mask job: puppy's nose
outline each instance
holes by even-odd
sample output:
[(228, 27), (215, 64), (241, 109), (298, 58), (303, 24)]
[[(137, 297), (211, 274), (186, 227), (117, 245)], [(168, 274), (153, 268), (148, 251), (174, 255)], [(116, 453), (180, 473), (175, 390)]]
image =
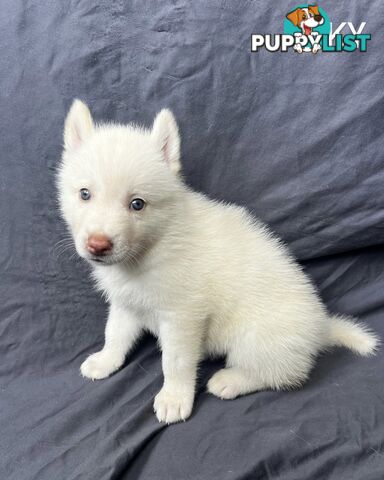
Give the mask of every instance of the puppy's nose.
[(108, 253), (112, 248), (113, 244), (110, 238), (103, 234), (94, 234), (89, 236), (86, 245), (87, 250), (92, 254), (96, 256), (102, 256)]
[(318, 22), (320, 22), (322, 19), (323, 18), (322, 15), (314, 15), (314, 19)]

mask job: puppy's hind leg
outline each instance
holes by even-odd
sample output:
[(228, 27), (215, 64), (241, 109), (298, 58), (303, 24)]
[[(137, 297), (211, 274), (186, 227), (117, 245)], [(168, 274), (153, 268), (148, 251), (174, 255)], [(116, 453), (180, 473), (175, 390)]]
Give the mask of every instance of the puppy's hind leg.
[(252, 333), (246, 336), (243, 332), (239, 332), (239, 336), (234, 336), (232, 344), (228, 350), (226, 368), (216, 372), (208, 382), (208, 391), (213, 394), (223, 399), (232, 399), (239, 396), (266, 389), (280, 390), (293, 388), (302, 384), (306, 379), (313, 363), (313, 356), (303, 342), (300, 345), (299, 338), (294, 336), (290, 339), (284, 338), (272, 338), (257, 342)]
[(221, 369), (212, 376), (208, 383), (207, 387), (208, 391), (222, 399), (233, 399), (239, 396), (262, 390), (268, 388), (259, 376), (256, 371), (243, 369), (243, 368), (234, 366)]

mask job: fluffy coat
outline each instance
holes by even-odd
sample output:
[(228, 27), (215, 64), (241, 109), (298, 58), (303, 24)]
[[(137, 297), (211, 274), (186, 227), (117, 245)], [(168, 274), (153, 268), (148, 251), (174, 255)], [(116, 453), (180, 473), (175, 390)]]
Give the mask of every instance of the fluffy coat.
[[(64, 151), (58, 177), (58, 185), (61, 210), (73, 236), (77, 252), (92, 265), (94, 278), (99, 289), (105, 293), (110, 305), (103, 349), (87, 358), (81, 366), (81, 374), (92, 379), (101, 379), (109, 376), (123, 365), (126, 356), (145, 329), (157, 336), (161, 347), (164, 384), (153, 402), (158, 421), (169, 423), (185, 420), (192, 412), (198, 363), (205, 356), (226, 356), (226, 368), (216, 372), (208, 382), (208, 391), (225, 400), (263, 389), (285, 389), (301, 385), (308, 376), (319, 352), (334, 345), (346, 347), (361, 355), (373, 354), (379, 340), (367, 328), (346, 317), (330, 316), (312, 284), (281, 242), (259, 221), (251, 217), (245, 209), (211, 200), (187, 187), (180, 176), (180, 140), (176, 122), (170, 111), (162, 110), (155, 119), (152, 131), (129, 125), (95, 125), (86, 105), (76, 99), (67, 117), (64, 132)], [(97, 234), (106, 237), (113, 247), (99, 256), (94, 256), (87, 246), (90, 237)], [(138, 198), (145, 202), (144, 208), (136, 212), (131, 201)], [(91, 197), (84, 201), (78, 192), (86, 187)]]

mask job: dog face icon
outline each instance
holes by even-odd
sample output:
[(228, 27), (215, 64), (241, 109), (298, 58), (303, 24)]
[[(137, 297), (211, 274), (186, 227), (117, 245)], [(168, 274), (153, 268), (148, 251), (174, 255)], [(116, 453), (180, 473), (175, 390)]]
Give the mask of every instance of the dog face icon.
[(302, 34), (307, 35), (307, 36), (312, 34), (312, 29), (324, 23), (324, 18), (320, 13), (317, 5), (309, 5), (305, 8), (298, 8), (288, 14), (287, 14), (286, 18), (292, 22), (296, 26), (301, 29)]

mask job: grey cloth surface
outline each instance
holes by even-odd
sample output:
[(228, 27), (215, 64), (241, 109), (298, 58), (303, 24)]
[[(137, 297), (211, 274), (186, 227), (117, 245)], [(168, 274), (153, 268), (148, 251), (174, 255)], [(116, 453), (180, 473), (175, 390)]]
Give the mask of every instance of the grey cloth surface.
[(284, 15), (296, 5), (291, 2), (204, 0), (128, 1), (26, 2), (3, 0), (0, 17), (0, 231), (0, 478), (9, 480), (212, 479), (229, 480), (262, 479), (306, 480), (313, 479), (381, 480), (384, 476), (384, 393), (383, 350), (375, 357), (360, 359), (343, 349), (321, 356), (309, 382), (300, 390), (289, 392), (260, 392), (227, 403), (205, 393), (205, 383), (221, 362), (207, 362), (202, 365), (195, 408), (190, 421), (169, 428), (157, 423), (151, 404), (162, 383), (160, 357), (155, 340), (147, 336), (132, 354), (123, 369), (107, 380), (93, 383), (80, 377), (78, 369), (85, 356), (101, 347), (107, 307), (92, 288), (87, 265), (56, 245), (67, 233), (58, 213), (54, 178), (61, 152), (63, 119), (74, 96), (88, 102), (97, 120), (142, 123), (149, 126), (156, 112), (165, 105), (173, 110), (181, 128), (184, 173), (187, 183), (211, 196), (247, 206), (286, 241), (314, 280), (331, 311), (357, 315), (384, 336), (384, 202), (383, 69), (382, 24), (384, 5), (380, 0), (320, 2), (336, 26), (340, 21), (367, 22), (366, 31), (373, 34), (366, 53), (310, 54), (250, 52), (251, 33), (282, 33)]

